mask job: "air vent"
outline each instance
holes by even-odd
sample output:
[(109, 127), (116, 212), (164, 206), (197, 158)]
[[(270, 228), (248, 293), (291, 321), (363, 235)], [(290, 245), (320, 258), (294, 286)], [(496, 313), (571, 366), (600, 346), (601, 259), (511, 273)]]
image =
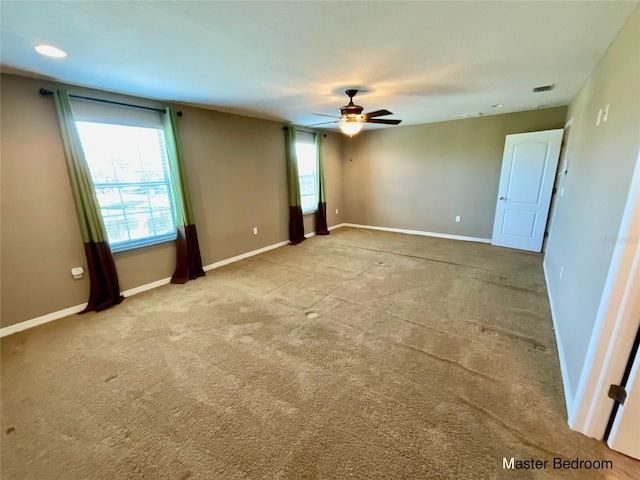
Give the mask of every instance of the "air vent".
[(533, 92), (535, 93), (540, 92), (544, 92), (549, 91), (553, 89), (555, 85), (554, 84), (550, 84), (550, 85), (541, 86), (533, 88)]

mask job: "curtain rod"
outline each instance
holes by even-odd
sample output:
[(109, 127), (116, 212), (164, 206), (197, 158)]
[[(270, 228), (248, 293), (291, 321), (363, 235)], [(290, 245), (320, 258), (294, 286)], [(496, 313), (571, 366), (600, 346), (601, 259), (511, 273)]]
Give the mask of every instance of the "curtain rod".
[[(289, 128), (289, 126), (283, 126), (283, 130), (287, 131)], [(327, 134), (325, 134), (327, 133), (323, 134), (323, 137), (327, 138)], [(301, 131), (305, 131), (306, 130), (300, 129)], [(312, 133), (316, 133), (318, 132), (313, 131)], [(308, 132), (306, 133), (310, 133), (312, 132)], [(295, 127), (294, 127), (292, 128), (297, 128)]]
[[(166, 113), (166, 108), (157, 108), (114, 101), (102, 99), (91, 97), (82, 96), (70, 94), (69, 97), (91, 101), (122, 106), (141, 109), (160, 112), (161, 113)], [(48, 96), (53, 95), (53, 92), (44, 88), (40, 88), (39, 93), (43, 96)], [(177, 115), (181, 117), (183, 115), (182, 111), (178, 111)]]

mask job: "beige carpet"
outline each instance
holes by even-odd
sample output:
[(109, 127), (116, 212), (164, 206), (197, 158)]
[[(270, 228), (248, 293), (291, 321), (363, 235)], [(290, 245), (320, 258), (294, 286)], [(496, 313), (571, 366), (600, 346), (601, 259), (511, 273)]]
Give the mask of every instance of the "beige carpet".
[[(61, 320), (2, 339), (2, 479), (61, 479), (408, 478), (452, 479), (495, 478), (632, 478), (640, 469), (640, 463), (609, 450), (602, 444), (567, 428), (557, 354), (541, 265), (541, 256), (473, 243), (344, 228), (294, 247), (287, 246), (208, 273), (208, 277), (180, 286), (168, 285), (130, 298), (113, 310)], [(553, 460), (554, 455), (569, 459), (612, 459), (612, 471), (503, 471), (503, 458)]]

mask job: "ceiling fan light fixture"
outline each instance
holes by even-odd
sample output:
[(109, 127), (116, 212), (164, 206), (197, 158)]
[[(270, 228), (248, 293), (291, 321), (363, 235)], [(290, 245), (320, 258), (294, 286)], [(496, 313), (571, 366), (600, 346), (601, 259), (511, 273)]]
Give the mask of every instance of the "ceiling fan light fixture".
[(352, 136), (360, 132), (364, 125), (364, 117), (361, 115), (347, 115), (349, 116), (344, 116), (338, 121), (338, 125), (342, 132), (347, 135)]

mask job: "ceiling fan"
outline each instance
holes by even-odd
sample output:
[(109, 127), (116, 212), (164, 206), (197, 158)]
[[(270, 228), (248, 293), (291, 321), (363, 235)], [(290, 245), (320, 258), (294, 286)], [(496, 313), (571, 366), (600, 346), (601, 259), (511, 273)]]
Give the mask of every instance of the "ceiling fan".
[[(381, 119), (375, 117), (391, 115), (393, 113), (385, 109), (362, 114), (363, 107), (353, 103), (353, 98), (359, 90), (351, 89), (345, 92), (349, 99), (348, 104), (340, 108), (341, 115), (336, 121), (319, 123), (310, 126), (320, 125), (330, 123), (337, 123), (343, 133), (352, 136), (358, 133), (362, 128), (365, 123), (373, 123), (391, 125), (398, 125), (403, 120)], [(317, 115), (334, 117), (330, 115), (316, 114)]]

